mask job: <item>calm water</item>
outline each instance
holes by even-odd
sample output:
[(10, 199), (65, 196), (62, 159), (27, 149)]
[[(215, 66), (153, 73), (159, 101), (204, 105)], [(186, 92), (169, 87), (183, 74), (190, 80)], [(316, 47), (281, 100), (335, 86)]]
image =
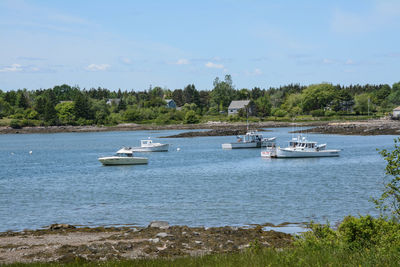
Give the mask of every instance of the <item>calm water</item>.
[[(273, 223), (314, 221), (321, 222), (335, 222), (350, 214), (377, 214), (369, 198), (381, 194), (385, 163), (375, 149), (392, 148), (394, 136), (338, 136), (310, 134), (309, 139), (328, 144), (328, 148), (343, 149), (340, 158), (294, 159), (261, 159), (259, 149), (237, 150), (221, 150), (221, 143), (234, 141), (235, 137), (209, 137), (166, 139), (160, 141), (172, 144), (168, 153), (140, 153), (149, 157), (149, 164), (140, 166), (103, 167), (96, 159), (100, 156), (111, 155), (123, 145), (132, 146), (139, 145), (139, 140), (149, 136), (154, 138), (179, 133), (183, 131), (137, 131), (132, 132), (80, 133), (9, 135), (0, 135), (0, 231), (10, 230), (34, 229), (54, 223), (66, 223), (82, 225), (92, 225), (131, 224), (144, 226), (153, 220), (165, 220), (172, 224), (199, 226), (243, 225), (269, 222)], [(266, 136), (277, 136), (278, 144), (284, 145), (291, 138), (290, 129), (282, 128), (268, 132)]]

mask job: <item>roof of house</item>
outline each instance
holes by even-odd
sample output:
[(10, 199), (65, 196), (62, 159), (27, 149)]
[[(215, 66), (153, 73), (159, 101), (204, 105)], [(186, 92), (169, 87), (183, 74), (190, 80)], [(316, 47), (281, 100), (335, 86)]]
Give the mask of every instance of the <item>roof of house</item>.
[(238, 101), (232, 101), (229, 106), (228, 109), (239, 109), (243, 108), (249, 104), (250, 102), (250, 100), (240, 100)]
[(173, 101), (173, 99), (163, 99), (168, 103), (171, 101)]
[(400, 111), (400, 106), (399, 106), (395, 108), (394, 111)]

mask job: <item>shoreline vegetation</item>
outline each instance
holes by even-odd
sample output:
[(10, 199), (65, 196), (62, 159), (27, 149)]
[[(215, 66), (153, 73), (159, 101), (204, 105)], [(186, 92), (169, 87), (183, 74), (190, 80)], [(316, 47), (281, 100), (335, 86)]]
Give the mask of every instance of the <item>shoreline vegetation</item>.
[(198, 124), (202, 125), (210, 121), (232, 123), (249, 121), (255, 123), (289, 123), (293, 121), (314, 124), (320, 121), (353, 121), (390, 116), (394, 109), (400, 105), (400, 82), (390, 85), (386, 84), (346, 85), (324, 83), (307, 85), (293, 84), (276, 87), (265, 88), (255, 87), (251, 89), (246, 88), (236, 89), (230, 75), (225, 75), (224, 80), (215, 77), (212, 90), (198, 90), (193, 83), (181, 89), (170, 89), (157, 86), (142, 90), (121, 90), (115, 91), (105, 88), (82, 89), (77, 86), (57, 85), (52, 88), (32, 90), (22, 89), (0, 92), (0, 127), (5, 127), (0, 131), (4, 133), (83, 131), (125, 130), (129, 127), (120, 126), (125, 124), (138, 125), (130, 129), (156, 129), (168, 127), (183, 129), (185, 125), (192, 130)]

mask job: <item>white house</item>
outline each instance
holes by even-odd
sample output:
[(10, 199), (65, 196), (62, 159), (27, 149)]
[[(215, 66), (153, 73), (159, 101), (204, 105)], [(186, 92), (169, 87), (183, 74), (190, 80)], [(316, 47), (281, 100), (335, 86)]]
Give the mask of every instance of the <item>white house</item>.
[[(229, 106), (228, 109), (228, 115), (233, 115), (238, 113), (240, 109), (242, 109), (249, 105), (250, 101), (251, 100), (241, 100), (237, 101), (232, 101)], [(251, 114), (251, 111), (250, 112)]]
[(398, 119), (400, 119), (400, 106), (394, 109), (393, 110), (393, 116), (391, 117)]
[(113, 99), (108, 99), (106, 103), (106, 104), (111, 105), (116, 104), (114, 105), (118, 105), (120, 103), (121, 99), (119, 98), (115, 98)]

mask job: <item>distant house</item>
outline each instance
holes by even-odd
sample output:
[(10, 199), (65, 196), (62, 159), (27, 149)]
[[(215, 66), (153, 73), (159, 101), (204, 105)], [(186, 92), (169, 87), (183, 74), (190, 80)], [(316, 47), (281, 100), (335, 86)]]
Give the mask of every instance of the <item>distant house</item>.
[(66, 103), (73, 103), (73, 101), (69, 100), (66, 100), (58, 102), (61, 104)]
[(166, 107), (168, 108), (172, 108), (176, 109), (176, 104), (174, 100), (172, 99), (165, 99), (163, 100), (167, 103)]
[(119, 104), (121, 100), (120, 98), (115, 98), (113, 99), (108, 99), (106, 103), (106, 104), (111, 105), (116, 104), (114, 105), (119, 105)]
[(396, 119), (400, 119), (400, 105), (398, 108), (397, 106), (394, 110), (393, 108), (393, 113), (392, 118)]
[(248, 114), (249, 115), (253, 115), (255, 112), (255, 106), (253, 102), (249, 100), (240, 100), (238, 101), (232, 101), (228, 108), (228, 115), (234, 115), (238, 113), (241, 109), (247, 108)]

